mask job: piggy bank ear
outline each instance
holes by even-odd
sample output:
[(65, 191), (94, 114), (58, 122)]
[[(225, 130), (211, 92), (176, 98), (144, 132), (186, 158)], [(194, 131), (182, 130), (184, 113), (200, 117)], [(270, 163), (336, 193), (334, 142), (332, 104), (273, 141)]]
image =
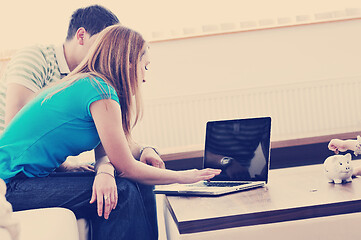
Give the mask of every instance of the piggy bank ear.
[(348, 153), (345, 155), (344, 156), (346, 159), (351, 161), (352, 156), (350, 155), (352, 154)]

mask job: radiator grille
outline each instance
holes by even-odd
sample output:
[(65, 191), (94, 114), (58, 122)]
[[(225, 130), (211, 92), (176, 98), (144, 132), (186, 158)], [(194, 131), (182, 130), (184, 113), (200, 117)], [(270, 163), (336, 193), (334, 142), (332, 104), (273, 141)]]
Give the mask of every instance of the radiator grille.
[(176, 148), (204, 144), (205, 127), (207, 120), (214, 120), (268, 116), (272, 116), (272, 140), (282, 140), (355, 131), (361, 130), (361, 99), (360, 95), (361, 85), (361, 77), (351, 77), (339, 79), (332, 79), (284, 85), (245, 89), (175, 97), (148, 100), (145, 104), (144, 118), (134, 130), (134, 138), (140, 142), (154, 145), (163, 148)]

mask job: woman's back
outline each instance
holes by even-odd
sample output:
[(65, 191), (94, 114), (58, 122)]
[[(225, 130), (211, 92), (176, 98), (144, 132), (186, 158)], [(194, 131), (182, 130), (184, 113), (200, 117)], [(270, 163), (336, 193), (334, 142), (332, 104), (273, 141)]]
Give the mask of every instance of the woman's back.
[(62, 88), (66, 83), (59, 84), (42, 92), (18, 113), (6, 129), (0, 139), (0, 178), (6, 180), (21, 172), (30, 177), (39, 176), (46, 176), (61, 164), (69, 155), (77, 155), (84, 151), (90, 150), (96, 147), (100, 142), (97, 131), (89, 110), (90, 104), (95, 101), (105, 98), (111, 98), (119, 103), (115, 90), (98, 77), (97, 79), (87, 77), (76, 81), (62, 90), (47, 98), (48, 95)]

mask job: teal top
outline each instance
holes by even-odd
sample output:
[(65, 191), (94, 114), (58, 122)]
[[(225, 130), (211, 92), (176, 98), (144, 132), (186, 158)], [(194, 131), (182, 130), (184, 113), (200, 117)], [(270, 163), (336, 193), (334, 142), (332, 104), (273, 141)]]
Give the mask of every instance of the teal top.
[(0, 177), (7, 182), (17, 174), (21, 172), (30, 177), (43, 177), (48, 175), (63, 163), (68, 156), (76, 156), (82, 152), (94, 149), (100, 142), (96, 127), (90, 112), (90, 104), (98, 100), (105, 99), (113, 99), (119, 103), (119, 99), (114, 88), (107, 84), (100, 78), (86, 77), (76, 81), (49, 98), (45, 99), (48, 95), (65, 86), (67, 82), (61, 83), (41, 92), (16, 115), (0, 137)]

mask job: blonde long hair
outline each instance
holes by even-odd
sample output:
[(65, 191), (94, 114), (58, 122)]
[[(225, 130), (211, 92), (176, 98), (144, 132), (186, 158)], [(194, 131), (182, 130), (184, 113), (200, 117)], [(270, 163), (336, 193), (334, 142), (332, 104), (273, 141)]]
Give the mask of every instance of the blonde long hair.
[[(114, 25), (106, 28), (102, 31), (96, 41), (90, 49), (88, 54), (83, 60), (68, 76), (61, 80), (61, 82), (68, 82), (66, 86), (51, 94), (53, 95), (69, 86), (73, 83), (86, 75), (93, 77), (99, 77), (115, 89), (120, 101), (123, 129), (129, 141), (131, 134), (131, 130), (142, 116), (142, 104), (137, 71), (139, 62), (146, 51), (146, 43), (142, 36), (137, 32), (121, 25)], [(133, 110), (135, 110), (135, 117), (133, 125), (131, 122)]]

